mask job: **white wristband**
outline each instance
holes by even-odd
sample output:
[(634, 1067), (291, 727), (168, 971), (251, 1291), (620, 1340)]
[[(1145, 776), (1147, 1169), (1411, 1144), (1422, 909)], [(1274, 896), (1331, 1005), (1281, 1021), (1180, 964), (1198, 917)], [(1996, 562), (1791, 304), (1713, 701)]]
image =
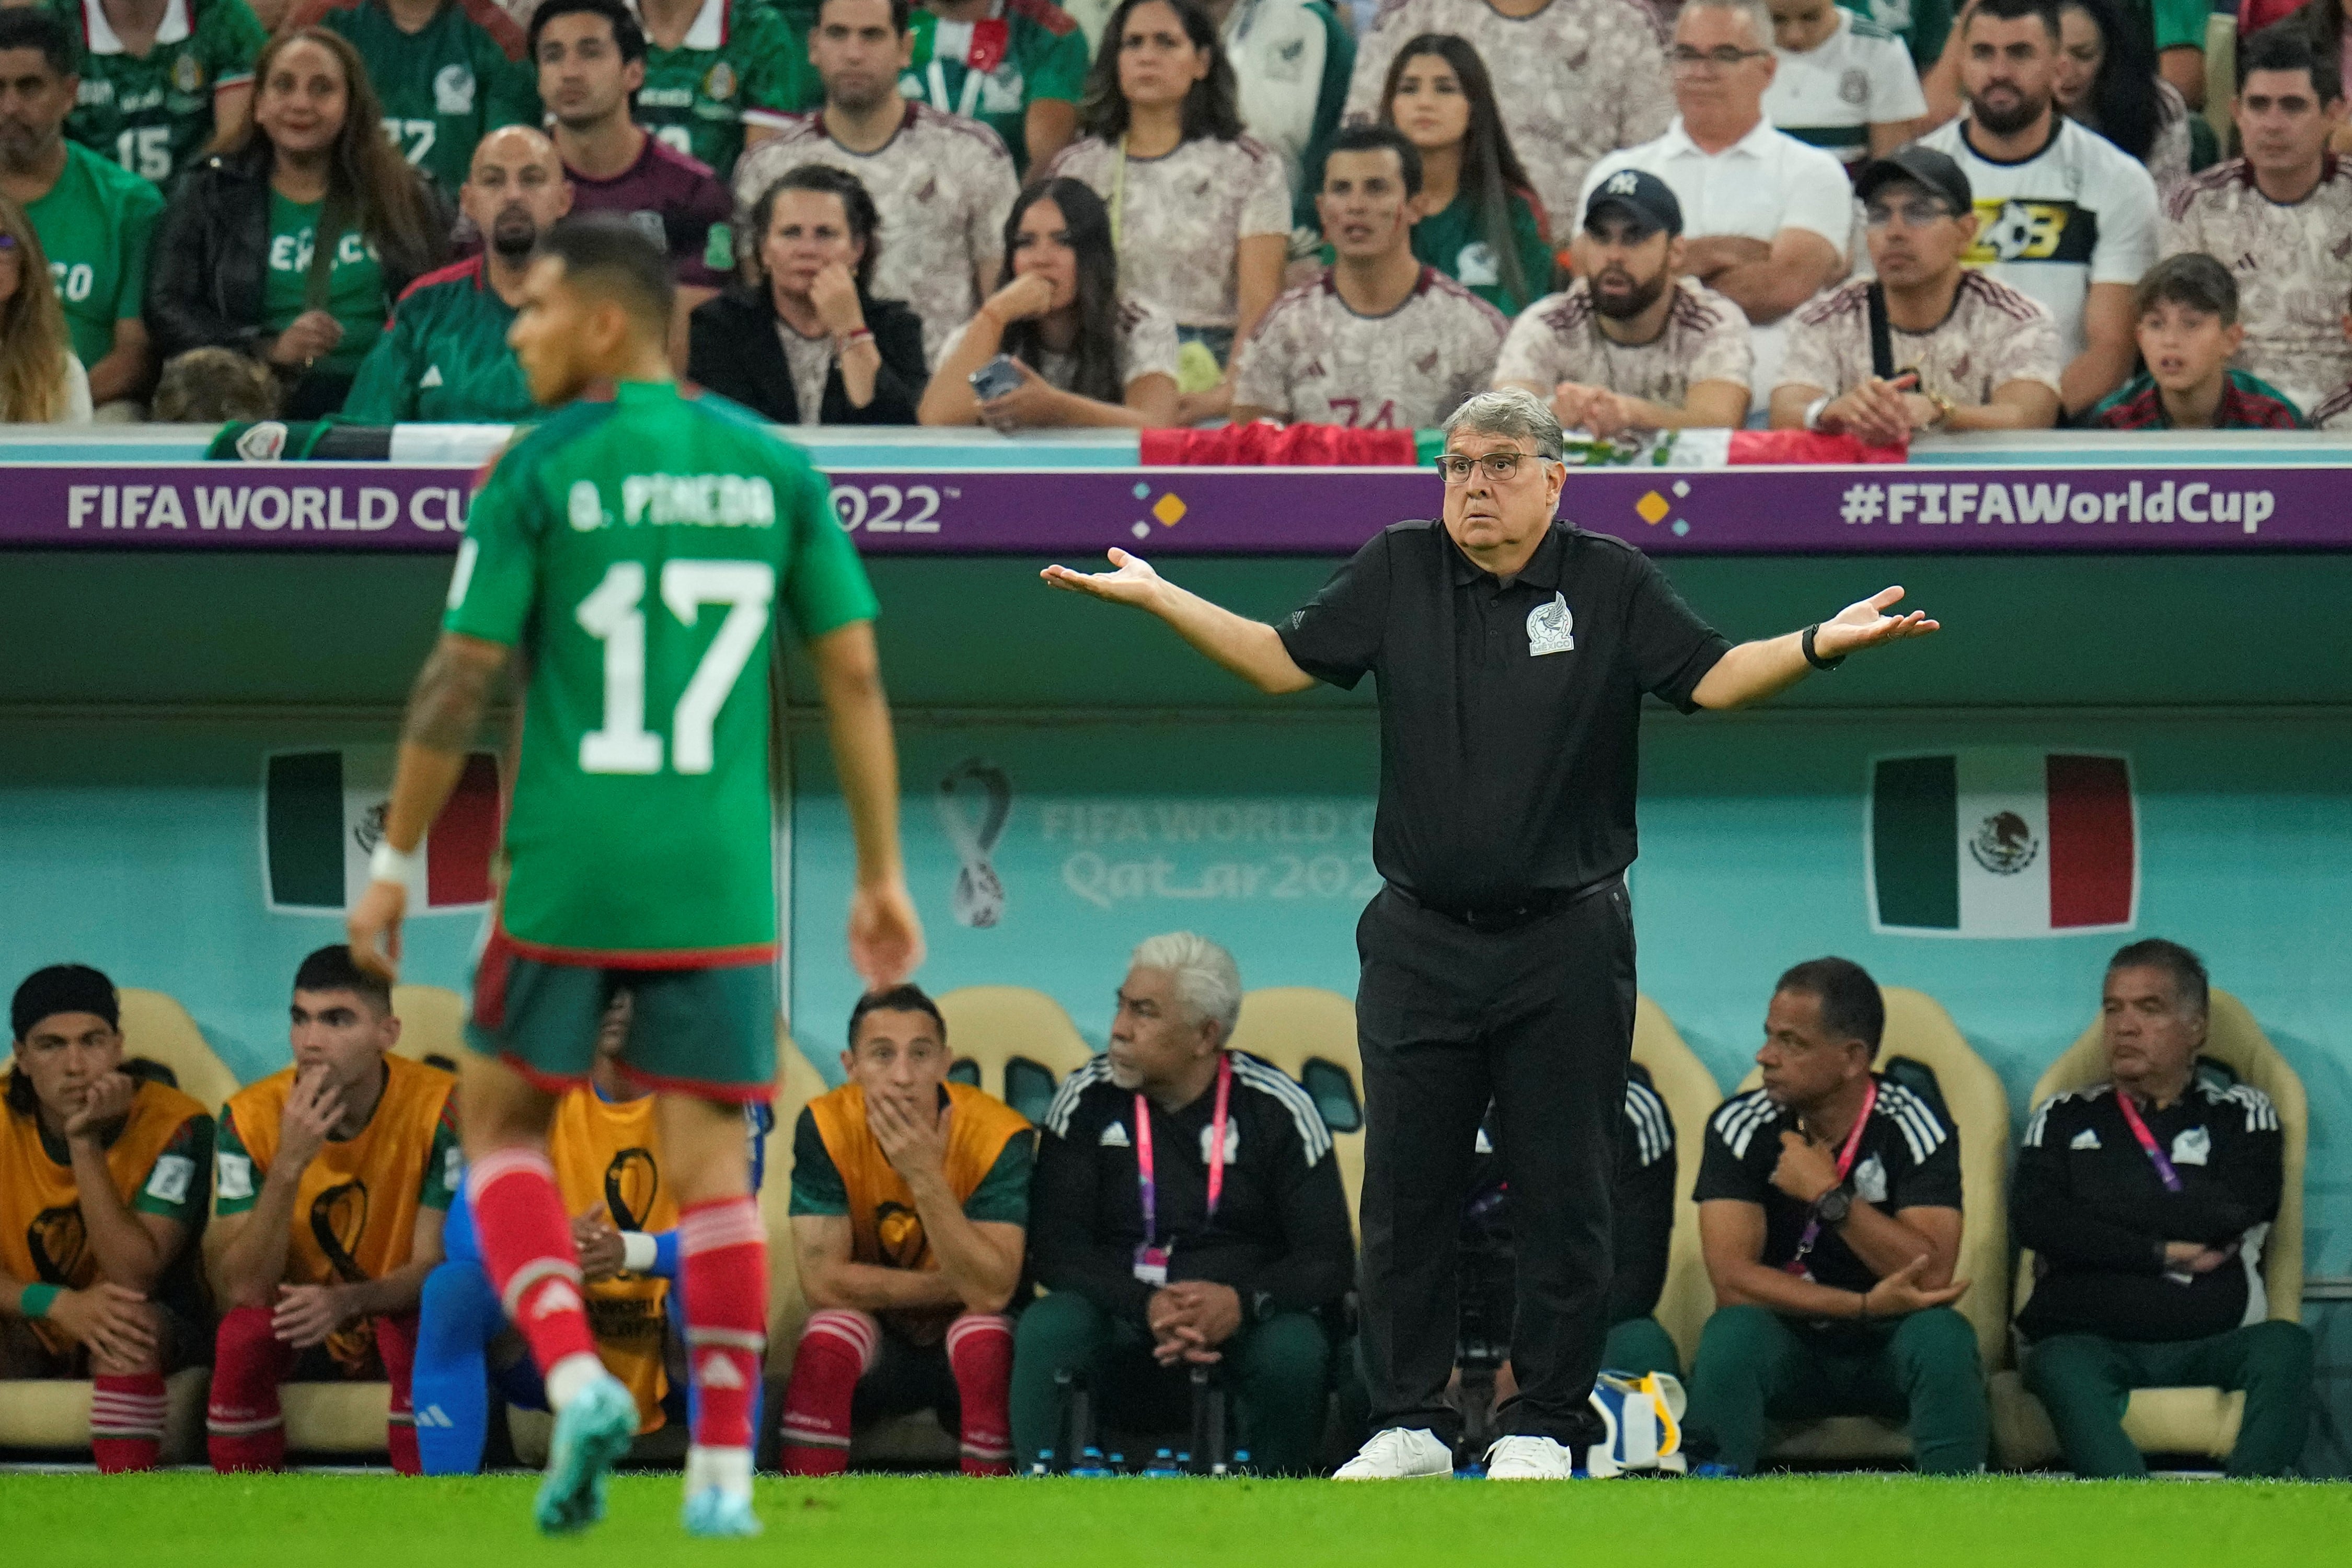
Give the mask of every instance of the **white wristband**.
[(1832, 395), (1824, 394), (1809, 404), (1804, 412), (1802, 425), (1807, 431), (1818, 431), (1820, 417), (1832, 400)]
[(371, 879), (377, 882), (412, 883), (424, 868), (424, 856), (421, 848), (406, 852), (397, 851), (387, 839), (380, 841), (371, 856), (369, 864)]
[(622, 1233), (624, 1269), (631, 1272), (646, 1273), (653, 1269), (657, 1260), (658, 1251), (656, 1237), (640, 1231), (626, 1231)]

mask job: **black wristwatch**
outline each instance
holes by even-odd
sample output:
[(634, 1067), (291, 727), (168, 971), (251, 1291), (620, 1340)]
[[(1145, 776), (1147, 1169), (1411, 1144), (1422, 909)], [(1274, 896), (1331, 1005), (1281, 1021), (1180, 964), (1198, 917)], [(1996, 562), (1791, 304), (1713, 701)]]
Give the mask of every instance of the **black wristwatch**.
[(1847, 656), (1840, 656), (1831, 658), (1822, 658), (1816, 650), (1816, 637), (1821, 623), (1813, 623), (1803, 629), (1801, 639), (1801, 647), (1803, 657), (1813, 668), (1825, 671), (1835, 669), (1844, 662)]
[(1813, 1204), (1813, 1215), (1824, 1226), (1834, 1227), (1843, 1224), (1850, 1213), (1853, 1197), (1848, 1187), (1842, 1184), (1825, 1194)]

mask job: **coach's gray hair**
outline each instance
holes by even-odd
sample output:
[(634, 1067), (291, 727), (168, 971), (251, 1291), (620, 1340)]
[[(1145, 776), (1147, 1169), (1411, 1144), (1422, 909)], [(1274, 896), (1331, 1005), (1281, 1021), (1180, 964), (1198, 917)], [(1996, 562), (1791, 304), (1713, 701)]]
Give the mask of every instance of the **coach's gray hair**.
[(1546, 401), (1523, 388), (1513, 387), (1481, 392), (1465, 400), (1444, 424), (1443, 432), (1449, 439), (1458, 430), (1531, 441), (1537, 455), (1557, 460), (1564, 456), (1561, 426)]
[(1243, 989), (1237, 965), (1227, 949), (1188, 931), (1149, 937), (1133, 950), (1129, 967), (1166, 971), (1172, 976), (1177, 1000), (1193, 1024), (1212, 1020), (1220, 1026), (1220, 1047), (1229, 1041), (1241, 1010)]
[(1775, 35), (1772, 16), (1766, 0), (1685, 0), (1682, 14), (1696, 9), (1713, 9), (1735, 12), (1744, 16), (1750, 21), (1757, 47), (1769, 51), (1775, 47)]

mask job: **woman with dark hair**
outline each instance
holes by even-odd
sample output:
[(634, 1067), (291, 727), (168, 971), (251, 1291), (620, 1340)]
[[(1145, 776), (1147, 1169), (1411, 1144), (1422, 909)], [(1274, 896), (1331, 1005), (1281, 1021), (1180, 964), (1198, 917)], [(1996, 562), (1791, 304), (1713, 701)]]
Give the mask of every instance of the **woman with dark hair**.
[(1423, 33), (1407, 41), (1392, 60), (1381, 97), (1380, 120), (1400, 129), (1421, 153), (1423, 174), (1411, 244), (1415, 257), (1459, 282), (1512, 318), (1549, 290), (1554, 265), (1543, 212), (1501, 121), (1489, 73), (1475, 48), (1459, 36)]
[(2213, 160), (2210, 147), (2201, 160), (2193, 156), (2191, 111), (2178, 89), (2161, 78), (2143, 30), (2126, 25), (2112, 0), (2060, 0), (2061, 39), (2053, 91), (2059, 110), (2147, 165), (2164, 197), (2196, 168)]
[(1080, 109), (1081, 139), (1056, 156), (1045, 174), (1080, 180), (1106, 202), (1123, 292), (1154, 300), (1174, 315), (1183, 346), (1179, 422), (1223, 418), (1232, 408), (1229, 362), (1233, 343), (1247, 337), (1280, 289), (1290, 226), (1290, 202), (1280, 154), (1241, 133), (1234, 80), (1214, 23), (1197, 0), (1122, 0), (1105, 29)]
[(383, 110), (359, 56), (347, 41), (325, 28), (300, 28), (273, 39), (257, 62), (253, 122), (237, 147), (190, 172), (165, 213), (152, 246), (146, 317), (161, 361), (203, 345), (232, 347), (269, 363), (290, 388), (284, 411), (289, 418), (313, 418), (337, 410), (394, 302), (414, 279), (441, 264), (451, 221), (425, 178), (411, 168), (382, 129)]
[(688, 379), (786, 426), (913, 424), (925, 374), (921, 322), (904, 303), (873, 298), (870, 284), (880, 248), (878, 213), (869, 194), (856, 175), (812, 163), (794, 168), (769, 185), (753, 206), (749, 228), (757, 283), (730, 289), (694, 309), (689, 321)]
[[(1016, 202), (1007, 220), (1003, 268), (997, 290), (944, 345), (939, 369), (922, 400), (922, 424), (936, 426), (987, 425), (1007, 435), (1019, 428), (1085, 426), (1153, 427), (1173, 424), (1178, 401), (1176, 323), (1166, 311), (1140, 298), (1121, 296), (1108, 211), (1093, 191), (1076, 180), (1058, 177), (1030, 187)], [(969, 377), (1000, 354), (1009, 357), (1020, 380), (1011, 389), (982, 401)]]
[(0, 197), (0, 423), (36, 424), (88, 423), (93, 416), (86, 370), (76, 356), (40, 238), (21, 205)]

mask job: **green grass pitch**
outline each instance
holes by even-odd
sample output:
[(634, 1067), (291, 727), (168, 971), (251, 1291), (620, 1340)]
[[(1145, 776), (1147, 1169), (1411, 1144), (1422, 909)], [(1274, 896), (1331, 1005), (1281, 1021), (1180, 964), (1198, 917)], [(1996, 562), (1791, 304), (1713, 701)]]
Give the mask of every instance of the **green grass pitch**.
[(1945, 1481), (1873, 1477), (1512, 1484), (1433, 1481), (1360, 1485), (1244, 1480), (968, 1481), (940, 1477), (761, 1482), (766, 1536), (755, 1542), (691, 1542), (678, 1532), (676, 1475), (618, 1478), (607, 1521), (582, 1538), (544, 1542), (528, 1523), (532, 1477), (419, 1480), (368, 1476), (234, 1478), (173, 1472), (137, 1478), (21, 1474), (0, 1476), (0, 1561), (37, 1568), (104, 1563), (109, 1568), (244, 1568), (282, 1563), (315, 1568), (526, 1568), (538, 1563), (655, 1568), (724, 1563), (821, 1568), (1374, 1568), (1453, 1564), (1640, 1568), (1685, 1563), (1737, 1568), (1922, 1568), (1933, 1564), (2245, 1568), (2275, 1563), (2307, 1568), (2352, 1562), (2352, 1487), (2326, 1484), (2076, 1483), (2002, 1478)]

